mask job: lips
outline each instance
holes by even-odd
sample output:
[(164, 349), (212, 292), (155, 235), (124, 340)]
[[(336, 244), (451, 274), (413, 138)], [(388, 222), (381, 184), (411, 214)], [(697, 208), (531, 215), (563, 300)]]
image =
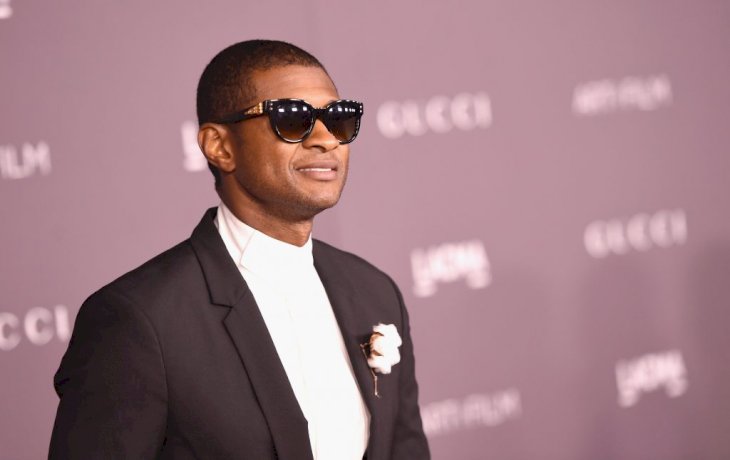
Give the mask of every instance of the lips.
[(336, 171), (336, 169), (328, 168), (317, 168), (314, 167), (310, 168), (302, 168), (298, 169), (298, 171), (307, 172), (315, 172)]
[(339, 162), (330, 160), (320, 160), (314, 162), (306, 163), (295, 168), (297, 172), (309, 178), (317, 180), (326, 181), (337, 179), (338, 163)]

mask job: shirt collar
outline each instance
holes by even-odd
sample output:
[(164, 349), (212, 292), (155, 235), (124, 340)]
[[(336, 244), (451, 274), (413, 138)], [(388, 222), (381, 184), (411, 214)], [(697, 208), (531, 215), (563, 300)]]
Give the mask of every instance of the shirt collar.
[(273, 238), (249, 226), (236, 217), (225, 204), (220, 202), (216, 219), (220, 233), (235, 262), (252, 272), (265, 275), (270, 274), (279, 274), (313, 266), (312, 245), (311, 235), (303, 246), (299, 247)]

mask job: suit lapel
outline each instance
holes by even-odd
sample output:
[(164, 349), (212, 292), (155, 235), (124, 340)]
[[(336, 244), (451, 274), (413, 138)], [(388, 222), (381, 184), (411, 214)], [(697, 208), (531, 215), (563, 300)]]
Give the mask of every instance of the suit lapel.
[(308, 433), (307, 422), (296, 399), (267, 328), (251, 293), (248, 290), (246, 295), (235, 304), (224, 323), (241, 357), (261, 407), (267, 420), (276, 448), (278, 459), (312, 459), (312, 455)]
[(379, 439), (378, 429), (380, 425), (377, 421), (379, 414), (378, 400), (374, 394), (374, 384), (372, 374), (359, 344), (367, 341), (372, 331), (372, 326), (358, 312), (365, 312), (368, 306), (363, 304), (363, 296), (358, 294), (356, 286), (346, 275), (346, 270), (324, 254), (320, 241), (313, 240), (313, 254), (315, 267), (319, 275), (329, 299), (342, 334), (360, 391), (370, 413), (370, 435), (368, 445), (369, 459), (372, 459), (373, 446)]
[(278, 458), (284, 460), (312, 460), (312, 455), (308, 433), (307, 422), (300, 408), (262, 316), (253, 296), (229, 254), (213, 222), (216, 212), (216, 208), (210, 208), (194, 231), (190, 241), (199, 260), (208, 286), (212, 304), (227, 306), (232, 308), (224, 320), (224, 324), (240, 356), (272, 435)]

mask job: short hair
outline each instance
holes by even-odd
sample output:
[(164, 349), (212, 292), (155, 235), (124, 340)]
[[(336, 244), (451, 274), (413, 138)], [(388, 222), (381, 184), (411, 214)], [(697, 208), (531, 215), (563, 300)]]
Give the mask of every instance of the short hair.
[[(242, 104), (249, 102), (255, 97), (255, 90), (251, 78), (253, 72), (288, 65), (298, 65), (316, 67), (326, 70), (321, 62), (311, 54), (292, 44), (282, 41), (257, 39), (240, 42), (230, 46), (219, 52), (208, 64), (201, 75), (197, 89), (197, 114), (199, 125), (209, 122), (214, 122), (238, 110), (243, 109)], [(215, 179), (216, 188), (220, 185), (220, 173), (214, 165), (207, 163)]]

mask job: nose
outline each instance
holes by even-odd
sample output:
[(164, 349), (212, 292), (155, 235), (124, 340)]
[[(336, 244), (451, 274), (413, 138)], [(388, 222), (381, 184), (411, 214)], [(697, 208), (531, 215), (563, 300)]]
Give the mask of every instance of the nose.
[(323, 152), (331, 151), (339, 146), (339, 142), (331, 132), (327, 128), (321, 120), (317, 119), (311, 133), (302, 143), (305, 148), (312, 148), (321, 150)]

